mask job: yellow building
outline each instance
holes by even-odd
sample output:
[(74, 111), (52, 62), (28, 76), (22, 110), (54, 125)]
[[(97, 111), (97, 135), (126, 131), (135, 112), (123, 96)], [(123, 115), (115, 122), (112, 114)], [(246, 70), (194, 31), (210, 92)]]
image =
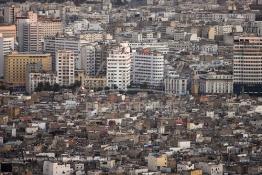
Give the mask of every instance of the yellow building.
[(106, 87), (106, 77), (89, 76), (88, 76), (87, 75), (84, 81), (83, 86), (87, 89), (93, 89), (102, 88)]
[(168, 163), (167, 159), (167, 155), (165, 154), (161, 154), (163, 155), (149, 155), (148, 158), (148, 169), (151, 171), (157, 171), (161, 169), (162, 168), (163, 168), (167, 167), (167, 163)]
[(210, 27), (208, 30), (208, 39), (213, 40), (214, 40), (216, 35), (217, 35), (217, 31), (216, 31), (215, 27)]
[(26, 53), (19, 53), (13, 52), (5, 57), (4, 64), (4, 75), (5, 83), (10, 86), (25, 86), (26, 82), (26, 73), (27, 65), (33, 63), (39, 63), (42, 65), (42, 69), (45, 71), (51, 71), (52, 67), (52, 60), (50, 54), (40, 54), (34, 53), (36, 54)]
[(188, 171), (189, 172), (185, 174), (187, 175), (202, 175), (202, 173), (203, 175), (202, 170), (196, 169), (197, 170), (192, 170)]

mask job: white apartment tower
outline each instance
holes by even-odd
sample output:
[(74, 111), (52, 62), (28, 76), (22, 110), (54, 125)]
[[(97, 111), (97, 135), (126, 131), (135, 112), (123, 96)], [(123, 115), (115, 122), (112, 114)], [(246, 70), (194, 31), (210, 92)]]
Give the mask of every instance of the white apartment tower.
[(234, 47), (233, 70), (233, 89), (234, 93), (241, 94), (241, 93), (254, 94), (261, 94), (262, 92), (261, 85), (262, 87), (262, 37), (249, 37), (237, 36), (239, 37), (234, 37)]
[(73, 84), (74, 82), (75, 84), (75, 59), (73, 51), (67, 50), (58, 50), (56, 54), (56, 62), (57, 80), (58, 84), (62, 86), (68, 86)]
[(131, 51), (130, 47), (128, 47), (127, 43), (123, 43), (118, 46), (114, 47), (109, 51), (109, 55), (107, 59), (107, 86), (111, 88), (113, 88), (117, 87), (117, 88), (125, 91), (130, 84), (131, 66)]
[(146, 49), (139, 49), (135, 52), (133, 52), (132, 67), (132, 82), (135, 84), (142, 84), (146, 83), (147, 85), (151, 87), (158, 88), (162, 86), (163, 85), (164, 73), (164, 55), (159, 52), (150, 50), (149, 48), (144, 48)]
[(14, 50), (14, 48), (15, 38), (11, 37), (3, 37), (2, 33), (0, 33), (0, 77), (3, 77), (4, 75), (4, 56), (8, 54)]

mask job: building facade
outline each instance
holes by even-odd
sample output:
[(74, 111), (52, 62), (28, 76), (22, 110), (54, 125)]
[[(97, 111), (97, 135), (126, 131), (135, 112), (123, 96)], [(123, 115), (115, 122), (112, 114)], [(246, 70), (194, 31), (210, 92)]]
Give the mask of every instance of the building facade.
[(103, 74), (105, 73), (106, 63), (106, 52), (107, 48), (103, 45), (97, 44), (91, 44), (81, 47), (80, 55), (81, 57), (81, 69), (85, 70), (86, 74), (90, 76), (93, 76)]
[(56, 65), (57, 79), (57, 83), (62, 86), (69, 86), (75, 83), (75, 59), (73, 51), (69, 50), (58, 50), (56, 54)]
[(61, 35), (57, 35), (59, 36), (53, 36), (45, 37), (44, 42), (44, 51), (51, 54), (51, 55), (53, 59), (53, 68), (55, 69), (56, 66), (55, 65), (56, 59), (55, 61), (56, 52), (57, 50), (61, 50), (66, 49), (64, 50), (69, 50), (73, 51), (75, 59), (75, 67), (78, 69), (82, 68), (81, 67), (81, 47), (89, 43), (85, 40), (80, 39), (77, 37), (72, 37)]
[(164, 82), (165, 93), (168, 94), (173, 94), (179, 96), (188, 94), (187, 93), (187, 87), (188, 79), (186, 78), (181, 77), (178, 75), (169, 75), (165, 77)]
[(14, 38), (15, 41), (16, 39), (16, 25), (11, 24), (11, 25), (8, 24), (4, 25), (6, 24), (1, 24), (0, 27), (0, 33), (2, 33), (3, 37), (6, 38)]
[(19, 11), (20, 13), (20, 7), (16, 5), (9, 5), (5, 7), (4, 8), (4, 21), (5, 23), (9, 23), (10, 24), (15, 23), (16, 17), (18, 13)]
[(42, 72), (32, 72), (27, 75), (28, 76), (26, 80), (26, 91), (30, 94), (34, 92), (38, 86), (40, 82), (43, 83), (48, 83), (52, 86), (53, 85), (57, 82), (57, 77), (56, 75), (52, 73)]
[(117, 88), (125, 91), (130, 84), (131, 68), (131, 50), (126, 43), (124, 43), (119, 46), (113, 47), (113, 48), (109, 50), (109, 55), (107, 59), (107, 86), (111, 88)]
[(51, 71), (51, 58), (50, 54), (27, 53), (17, 53), (13, 52), (13, 53), (6, 55), (5, 59), (4, 60), (4, 77), (5, 83), (10, 86), (25, 86), (26, 82), (26, 79), (27, 65), (33, 63), (39, 63), (42, 65), (42, 69), (45, 71)]
[(3, 77), (4, 75), (4, 56), (8, 54), (14, 50), (15, 40), (15, 38), (13, 37), (4, 37), (2, 33), (0, 33), (0, 77)]
[(261, 89), (262, 83), (262, 37), (243, 37), (239, 36), (241, 37), (234, 37), (234, 49), (233, 68), (233, 72), (234, 78), (233, 76), (234, 88), (234, 93), (239, 94), (243, 93), (252, 94), (262, 94), (262, 87)]
[(200, 75), (199, 77), (199, 81), (200, 93), (203, 94), (229, 94), (233, 93), (233, 75), (228, 74), (224, 74), (208, 73), (210, 74)]
[(71, 171), (70, 164), (60, 164), (48, 161), (45, 161), (43, 165), (43, 175), (70, 175), (71, 173)]
[(56, 19), (42, 18), (38, 18), (37, 14), (36, 14), (32, 12), (28, 12), (27, 17), (24, 17), (18, 18), (17, 23), (18, 39), (19, 47), (19, 51), (28, 52), (36, 52), (43, 51), (43, 43), (44, 37), (49, 36), (54, 36), (58, 33), (62, 33), (63, 27), (61, 20)]
[(97, 89), (106, 87), (106, 82), (107, 84), (106, 77), (89, 76), (86, 76), (84, 80), (83, 85), (86, 89)]
[(135, 52), (133, 52), (132, 57), (132, 83), (135, 84), (142, 84), (146, 83), (147, 85), (151, 87), (158, 88), (162, 86), (163, 85), (164, 73), (164, 55), (156, 51), (152, 51), (151, 49), (146, 48), (144, 49), (139, 49)]

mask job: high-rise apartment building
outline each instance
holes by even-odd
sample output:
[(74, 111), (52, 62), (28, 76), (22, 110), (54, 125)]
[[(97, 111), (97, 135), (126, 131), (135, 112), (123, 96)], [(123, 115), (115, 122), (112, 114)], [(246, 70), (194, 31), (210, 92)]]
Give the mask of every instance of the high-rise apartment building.
[(0, 33), (2, 33), (3, 37), (6, 38), (14, 38), (16, 41), (16, 25), (2, 24), (0, 24)]
[(15, 23), (17, 14), (18, 14), (19, 11), (20, 13), (20, 7), (16, 5), (6, 5), (8, 6), (4, 7), (4, 22), (6, 23), (10, 23), (8, 24), (12, 23)]
[(133, 55), (132, 64), (132, 82), (135, 84), (142, 84), (146, 83), (147, 85), (151, 87), (158, 88), (162, 86), (163, 85), (164, 73), (164, 55), (156, 51), (153, 51), (148, 48), (144, 48), (146, 49), (139, 49), (135, 52), (133, 52), (132, 57)]
[(38, 63), (42, 64), (42, 69), (45, 71), (51, 71), (51, 58), (50, 54), (26, 53), (18, 53), (14, 52), (7, 55), (4, 60), (4, 78), (7, 85), (12, 86), (25, 86), (26, 80), (26, 73), (27, 65), (30, 64), (34, 63)]
[(234, 82), (233, 89), (234, 93), (240, 94), (244, 93), (251, 94), (261, 94), (262, 92), (262, 41), (262, 37), (254, 37), (236, 36), (238, 37), (234, 37), (234, 48), (233, 71), (233, 84)]
[(4, 56), (8, 54), (14, 50), (15, 38), (13, 37), (4, 37), (2, 33), (0, 33), (0, 77), (3, 77), (4, 75)]
[(56, 65), (57, 79), (57, 83), (62, 86), (67, 86), (71, 85), (75, 83), (75, 61), (74, 52), (70, 50), (58, 50), (56, 53)]
[(55, 68), (56, 59), (55, 61), (56, 55), (56, 51), (59, 50), (69, 50), (73, 51), (74, 56), (75, 60), (75, 67), (78, 69), (82, 68), (81, 67), (81, 56), (80, 54), (82, 46), (83, 46), (89, 43), (85, 40), (82, 40), (77, 37), (72, 37), (61, 35), (57, 36), (55, 36), (45, 37), (44, 42), (44, 50), (46, 53), (50, 53), (53, 59), (53, 68)]
[(85, 73), (90, 76), (101, 75), (105, 72), (106, 66), (106, 46), (97, 44), (90, 44), (82, 47), (81, 50), (80, 54), (81, 56), (81, 69), (85, 70)]
[(95, 46), (90, 45), (86, 45), (81, 48), (81, 67), (85, 72), (88, 75), (95, 75), (95, 70), (96, 54), (96, 50)]
[(130, 85), (131, 67), (131, 50), (126, 43), (124, 43), (109, 50), (109, 55), (107, 59), (107, 86), (111, 88), (116, 88), (124, 90), (126, 90), (128, 85)]
[(19, 47), (19, 50), (25, 52), (36, 52), (43, 51), (43, 42), (45, 37), (48, 36), (54, 36), (58, 33), (62, 32), (63, 28), (61, 20), (57, 19), (43, 18), (39, 18), (36, 14), (32, 12), (28, 12), (27, 17), (21, 17), (17, 19), (17, 31)]

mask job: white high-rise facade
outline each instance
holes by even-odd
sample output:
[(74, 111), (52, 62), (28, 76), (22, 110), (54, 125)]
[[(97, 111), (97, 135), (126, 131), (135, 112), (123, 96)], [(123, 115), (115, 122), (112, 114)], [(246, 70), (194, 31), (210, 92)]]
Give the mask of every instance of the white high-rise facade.
[(131, 50), (126, 43), (123, 43), (118, 46), (114, 47), (109, 51), (109, 55), (107, 59), (107, 86), (111, 88), (117, 88), (125, 91), (130, 84), (131, 66)]
[(162, 86), (163, 85), (164, 73), (164, 55), (156, 51), (151, 51), (150, 49), (146, 48), (144, 49), (139, 49), (135, 52), (133, 52), (132, 67), (132, 82), (135, 84), (142, 84), (146, 83), (148, 86), (157, 88)]
[(73, 51), (67, 50), (58, 50), (56, 53), (56, 63), (57, 79), (57, 83), (62, 86), (67, 86), (71, 85), (75, 83), (75, 59)]
[(4, 75), (4, 56), (8, 54), (14, 50), (14, 48), (15, 38), (11, 37), (3, 37), (2, 33), (0, 33), (0, 77), (3, 77)]
[(239, 93), (257, 94), (261, 94), (262, 92), (261, 86), (262, 84), (262, 37), (249, 37), (241, 36), (239, 37), (234, 37), (234, 48), (233, 69), (233, 73), (234, 93), (241, 94)]

